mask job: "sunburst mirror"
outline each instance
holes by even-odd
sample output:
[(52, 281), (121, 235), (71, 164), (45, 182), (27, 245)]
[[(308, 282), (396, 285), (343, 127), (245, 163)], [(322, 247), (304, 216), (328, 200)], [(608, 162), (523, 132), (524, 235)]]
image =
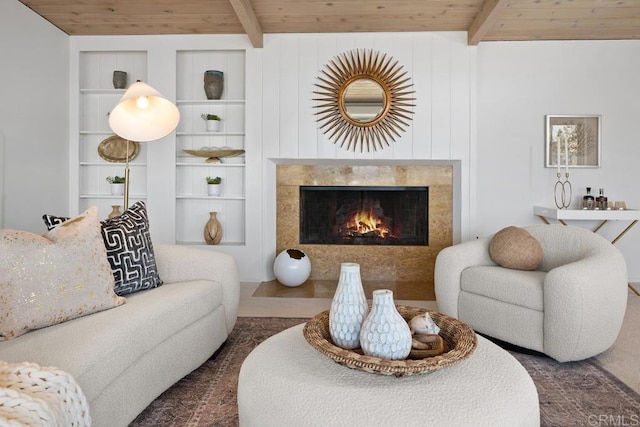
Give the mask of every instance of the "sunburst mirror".
[(321, 72), (314, 93), (319, 96), (313, 100), (320, 102), (314, 107), (319, 109), (316, 113), (320, 127), (333, 143), (350, 150), (370, 151), (384, 148), (394, 141), (410, 124), (414, 97), (413, 84), (401, 65), (385, 54), (371, 50), (353, 50), (340, 54), (330, 61)]

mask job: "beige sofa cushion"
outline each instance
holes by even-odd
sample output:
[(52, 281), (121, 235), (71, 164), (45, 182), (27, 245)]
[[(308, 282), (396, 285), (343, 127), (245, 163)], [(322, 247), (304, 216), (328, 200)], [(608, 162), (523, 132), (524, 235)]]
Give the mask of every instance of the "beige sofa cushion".
[(496, 233), (490, 243), (489, 249), (489, 253), (493, 261), (503, 267), (518, 270), (535, 270), (542, 260), (542, 248), (540, 244), (527, 230), (517, 227), (511, 226), (503, 229)]

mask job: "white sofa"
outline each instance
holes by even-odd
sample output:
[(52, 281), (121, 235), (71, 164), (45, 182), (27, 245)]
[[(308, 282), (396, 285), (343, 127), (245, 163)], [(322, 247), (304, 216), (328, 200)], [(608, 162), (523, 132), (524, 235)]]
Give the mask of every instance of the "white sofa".
[(536, 271), (522, 271), (500, 267), (490, 258), (489, 245), (493, 235), (443, 249), (437, 256), (434, 276), (436, 297), (439, 311), (464, 321), (478, 332), (526, 348), (542, 352), (561, 362), (585, 359), (608, 349), (614, 342), (620, 330), (626, 308), (627, 292), (627, 270), (622, 253), (603, 237), (583, 228), (558, 225), (539, 225), (524, 227), (542, 246), (543, 259)]
[(71, 374), (79, 384), (88, 400), (93, 426), (126, 426), (162, 392), (203, 363), (224, 343), (236, 323), (239, 301), (239, 279), (237, 265), (233, 257), (218, 252), (175, 245), (154, 245), (158, 273), (165, 284), (157, 288), (128, 295), (124, 305), (28, 333), (11, 340), (0, 342), (0, 359), (9, 362), (32, 362), (44, 366), (53, 366)]

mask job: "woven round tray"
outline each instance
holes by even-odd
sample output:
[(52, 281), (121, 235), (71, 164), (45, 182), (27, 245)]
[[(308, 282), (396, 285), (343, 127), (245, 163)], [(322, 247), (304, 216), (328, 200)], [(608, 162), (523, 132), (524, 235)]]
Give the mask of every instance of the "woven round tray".
[(477, 346), (477, 339), (473, 330), (466, 324), (456, 319), (438, 312), (416, 307), (412, 307), (397, 305), (398, 312), (408, 321), (415, 316), (428, 312), (434, 321), (440, 328), (440, 336), (444, 339), (445, 352), (437, 356), (415, 359), (395, 360), (385, 359), (363, 355), (351, 350), (341, 348), (333, 344), (329, 330), (329, 311), (323, 311), (315, 316), (305, 324), (303, 331), (305, 339), (315, 348), (338, 363), (350, 368), (376, 374), (401, 376), (431, 372), (454, 365), (470, 356)]

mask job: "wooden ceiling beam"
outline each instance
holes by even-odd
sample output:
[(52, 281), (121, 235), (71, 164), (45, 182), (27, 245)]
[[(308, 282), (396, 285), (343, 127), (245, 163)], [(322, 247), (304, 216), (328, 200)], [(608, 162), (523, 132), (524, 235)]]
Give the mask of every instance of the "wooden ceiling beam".
[(468, 33), (468, 45), (477, 45), (492, 27), (496, 20), (499, 12), (507, 4), (507, 0), (486, 0), (483, 5), (480, 12), (472, 22), (467, 31)]
[(229, 1), (252, 44), (256, 48), (263, 48), (263, 31), (249, 0), (229, 0)]

